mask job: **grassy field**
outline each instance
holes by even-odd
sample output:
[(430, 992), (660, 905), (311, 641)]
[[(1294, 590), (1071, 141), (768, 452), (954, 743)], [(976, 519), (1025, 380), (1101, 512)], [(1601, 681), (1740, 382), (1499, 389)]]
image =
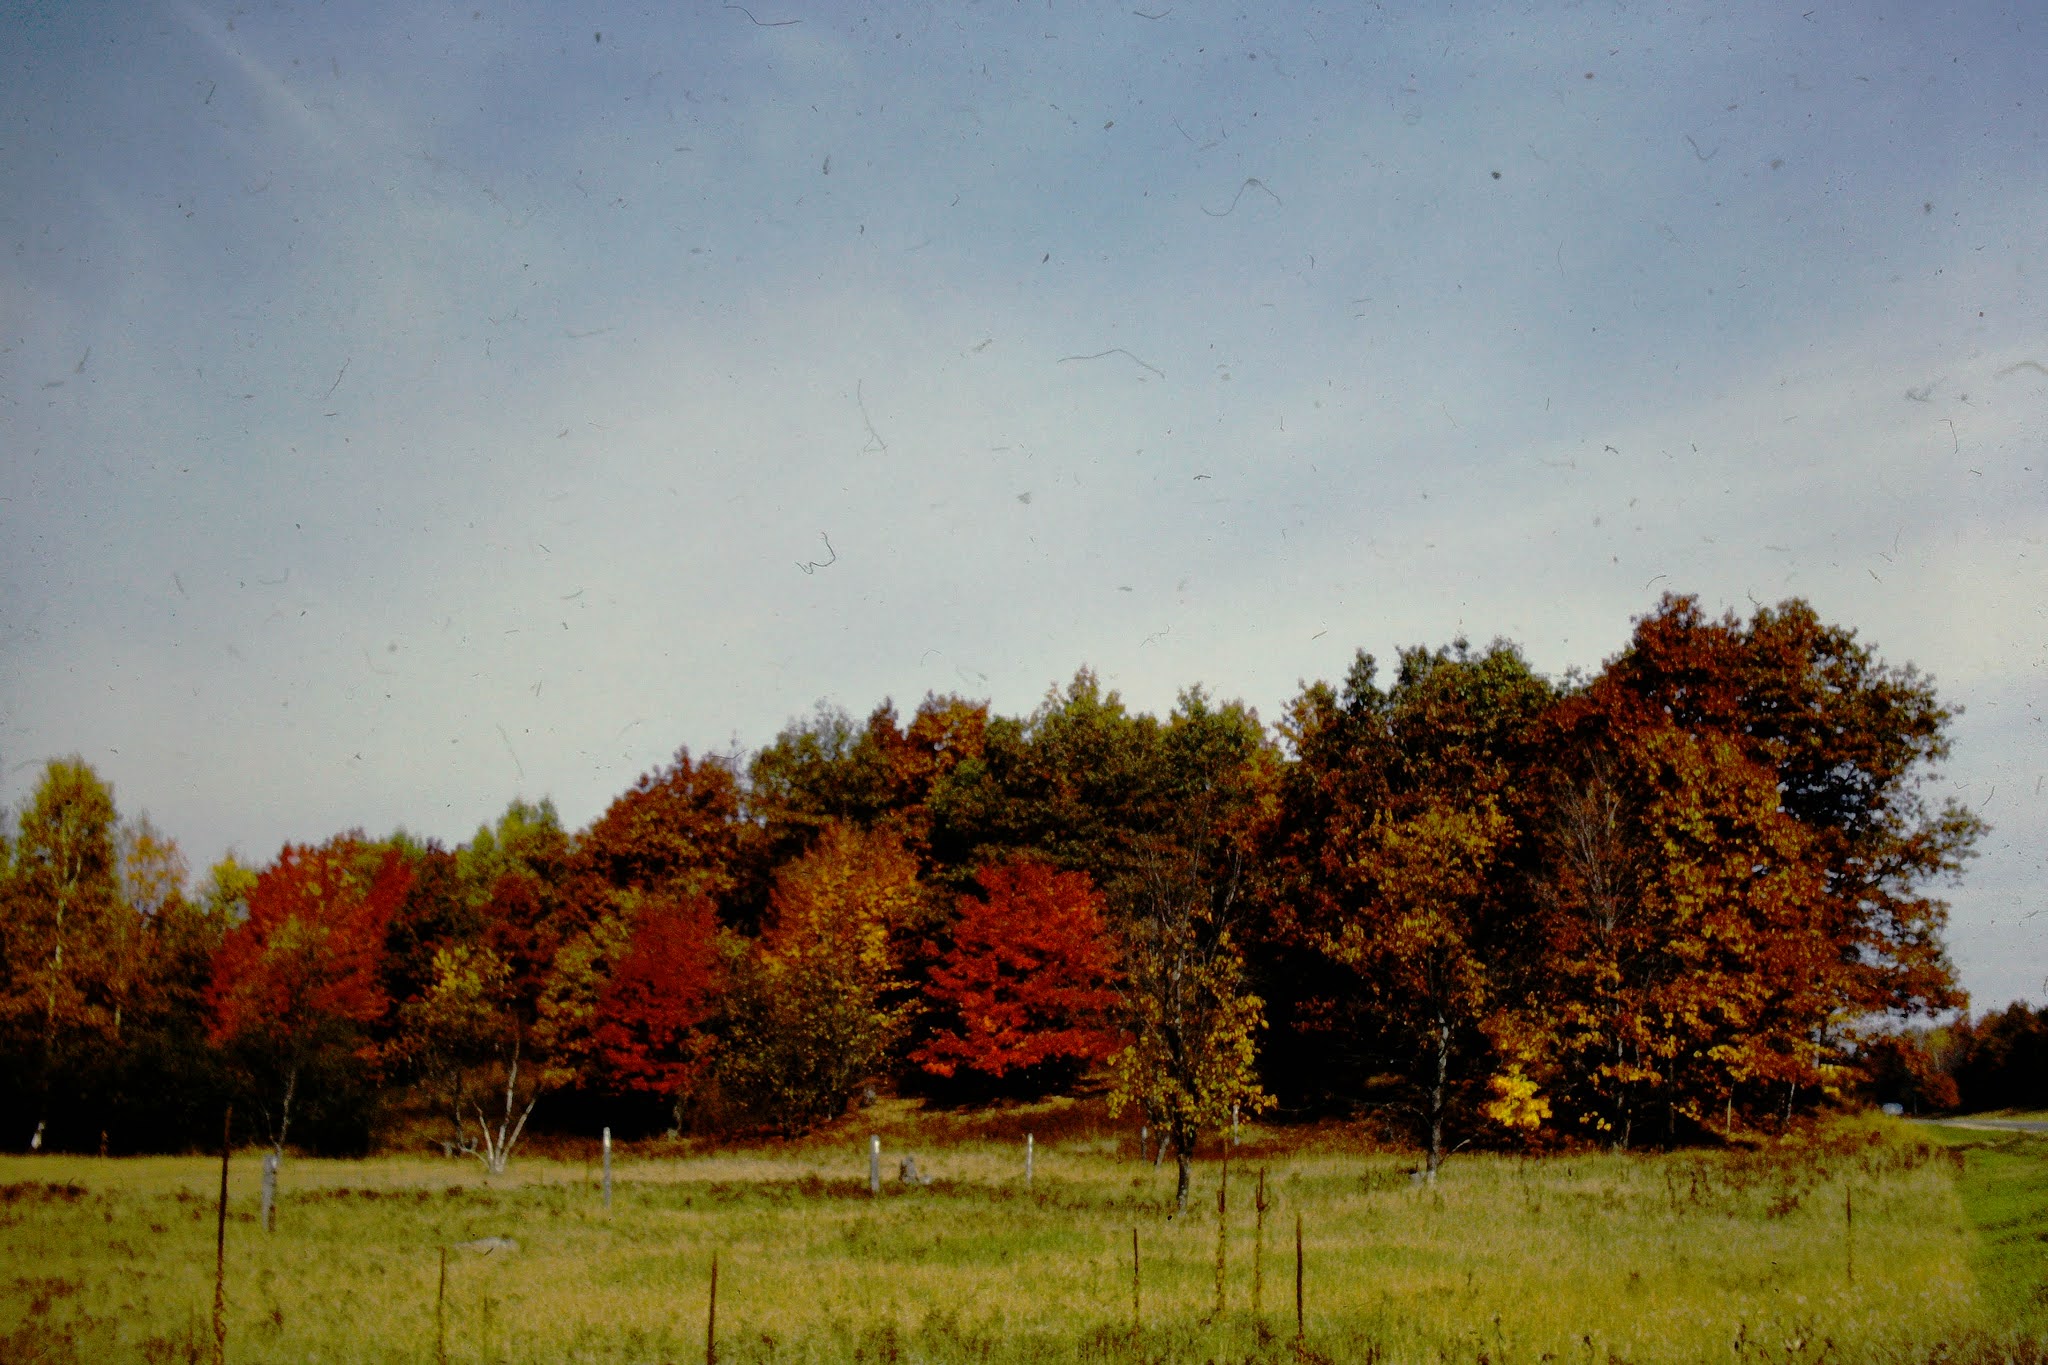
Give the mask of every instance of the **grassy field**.
[(1972, 1265), (1987, 1311), (2021, 1331), (2048, 1342), (2048, 1135), (2006, 1134), (1984, 1131), (1946, 1130), (1941, 1133), (1948, 1146), (1965, 1160), (1958, 1190), (1965, 1213), (1978, 1234), (1972, 1248)]
[[(450, 1362), (703, 1360), (709, 1264), (718, 1253), (720, 1361), (1330, 1360), (1377, 1362), (1663, 1362), (2040, 1361), (2042, 1230), (2048, 1230), (2048, 1144), (2036, 1138), (1849, 1122), (1802, 1146), (1673, 1155), (1455, 1158), (1435, 1188), (1410, 1183), (1408, 1157), (1354, 1150), (1330, 1136), (1253, 1133), (1230, 1167), (1221, 1315), (1216, 1312), (1219, 1163), (1202, 1162), (1190, 1214), (1171, 1220), (1172, 1172), (1136, 1161), (1129, 1138), (1075, 1128), (1038, 1143), (1036, 1181), (1024, 1188), (1021, 1141), (991, 1128), (942, 1131), (883, 1113), (887, 1183), (880, 1199), (866, 1192), (866, 1126), (804, 1145), (668, 1157), (621, 1155), (607, 1212), (590, 1161), (524, 1158), (497, 1180), (458, 1160), (287, 1161), (277, 1232), (256, 1226), (257, 1157), (238, 1153), (231, 1173), (227, 1266), (227, 1356), (232, 1361), (435, 1362), (440, 1339)], [(209, 1360), (217, 1159), (0, 1158), (0, 1361)], [(517, 1250), (449, 1252), (440, 1328), (435, 1313), (443, 1247), (490, 1236), (516, 1239)], [(1305, 1229), (1305, 1335), (1294, 1341), (1294, 1222)], [(1263, 1166), (1270, 1204), (1259, 1258), (1253, 1181)], [(894, 1176), (909, 1149), (934, 1183), (906, 1188)], [(1132, 1229), (1140, 1242), (1140, 1304), (1132, 1317)]]

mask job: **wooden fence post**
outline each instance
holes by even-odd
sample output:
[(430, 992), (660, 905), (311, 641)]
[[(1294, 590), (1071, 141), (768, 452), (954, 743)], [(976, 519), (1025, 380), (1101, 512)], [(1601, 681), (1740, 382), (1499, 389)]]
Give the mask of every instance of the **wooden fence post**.
[(1028, 1190), (1032, 1187), (1034, 1176), (1035, 1136), (1027, 1132), (1025, 1160), (1025, 1182)]
[(274, 1232), (276, 1216), (276, 1201), (279, 1169), (282, 1157), (274, 1150), (265, 1155), (262, 1168), (262, 1178), (260, 1200), (260, 1219), (266, 1232)]
[(439, 1273), (435, 1311), (436, 1337), (436, 1355), (437, 1365), (446, 1365), (447, 1360), (445, 1326), (445, 1308), (448, 1248), (444, 1243), (439, 1250)]
[(1846, 1266), (1846, 1282), (1852, 1286), (1854, 1281), (1853, 1208), (1853, 1191), (1845, 1186), (1844, 1202), (1845, 1224), (1844, 1231)]
[(612, 1141), (610, 1129), (607, 1125), (602, 1132), (602, 1194), (603, 1206), (606, 1210), (610, 1210), (612, 1199)]
[(717, 1253), (714, 1249), (711, 1265), (709, 1297), (706, 1336), (706, 1365), (716, 1365), (716, 1308), (718, 1277), (718, 1266)]
[(231, 1137), (232, 1105), (228, 1104), (224, 1114), (221, 1156), (221, 1172), (217, 1210), (216, 1276), (214, 1290), (212, 1325), (214, 1340), (214, 1365), (224, 1365), (226, 1332), (224, 1282), (225, 1262), (225, 1231), (227, 1212), (228, 1183)]
[(881, 1190), (881, 1171), (880, 1140), (878, 1135), (871, 1135), (869, 1147), (869, 1183), (871, 1196), (879, 1197)]

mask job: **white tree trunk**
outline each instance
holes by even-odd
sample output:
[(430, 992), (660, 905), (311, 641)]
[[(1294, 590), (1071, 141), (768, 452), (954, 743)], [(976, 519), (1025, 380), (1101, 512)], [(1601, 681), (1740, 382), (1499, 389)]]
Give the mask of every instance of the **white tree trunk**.
[(470, 1149), (483, 1163), (489, 1175), (501, 1175), (506, 1171), (509, 1159), (538, 1100), (538, 1088), (522, 1110), (517, 1106), (516, 1087), (519, 1069), (519, 1050), (516, 1044), (508, 1067), (502, 1112), (495, 1132), (480, 1105), (474, 1106), (480, 1133), (480, 1144)]

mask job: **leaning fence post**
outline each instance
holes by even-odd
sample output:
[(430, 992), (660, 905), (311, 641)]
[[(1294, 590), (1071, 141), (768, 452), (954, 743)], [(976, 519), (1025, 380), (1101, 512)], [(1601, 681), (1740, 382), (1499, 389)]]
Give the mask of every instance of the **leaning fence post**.
[(610, 1210), (612, 1199), (612, 1141), (610, 1129), (607, 1125), (602, 1132), (602, 1192), (603, 1206), (606, 1210)]
[(1027, 1133), (1025, 1160), (1025, 1181), (1027, 1190), (1031, 1188), (1034, 1179), (1035, 1135)]
[(263, 1162), (260, 1201), (260, 1219), (266, 1232), (274, 1232), (278, 1175), (281, 1158), (275, 1150), (266, 1154)]
[(228, 1104), (224, 1113), (220, 1184), (217, 1213), (216, 1277), (214, 1291), (212, 1324), (214, 1339), (214, 1365), (224, 1364), (226, 1330), (224, 1284), (225, 1256), (225, 1234), (231, 1137), (232, 1104)]
[(447, 1275), (447, 1247), (444, 1243), (439, 1250), (439, 1275), (435, 1311), (436, 1339), (436, 1365), (446, 1365), (447, 1358), (445, 1332), (445, 1306)]
[(1845, 1185), (1844, 1198), (1844, 1210), (1845, 1218), (1844, 1233), (1846, 1264), (1846, 1282), (1852, 1286), (1854, 1282), (1853, 1204), (1853, 1191)]
[(871, 1135), (869, 1147), (869, 1183), (871, 1196), (879, 1197), (881, 1191), (881, 1171), (880, 1140), (878, 1135)]
[(716, 1365), (716, 1348), (715, 1344), (717, 1287), (718, 1283), (718, 1266), (717, 1253), (714, 1248), (711, 1264), (709, 1298), (706, 1335), (706, 1365)]

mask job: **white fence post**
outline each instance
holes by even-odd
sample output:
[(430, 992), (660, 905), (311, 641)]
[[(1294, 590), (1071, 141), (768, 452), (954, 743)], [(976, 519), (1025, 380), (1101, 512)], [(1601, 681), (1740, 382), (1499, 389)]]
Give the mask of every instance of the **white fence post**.
[(277, 1188), (280, 1160), (278, 1153), (274, 1150), (266, 1154), (263, 1161), (260, 1200), (260, 1220), (266, 1232), (274, 1232)]

